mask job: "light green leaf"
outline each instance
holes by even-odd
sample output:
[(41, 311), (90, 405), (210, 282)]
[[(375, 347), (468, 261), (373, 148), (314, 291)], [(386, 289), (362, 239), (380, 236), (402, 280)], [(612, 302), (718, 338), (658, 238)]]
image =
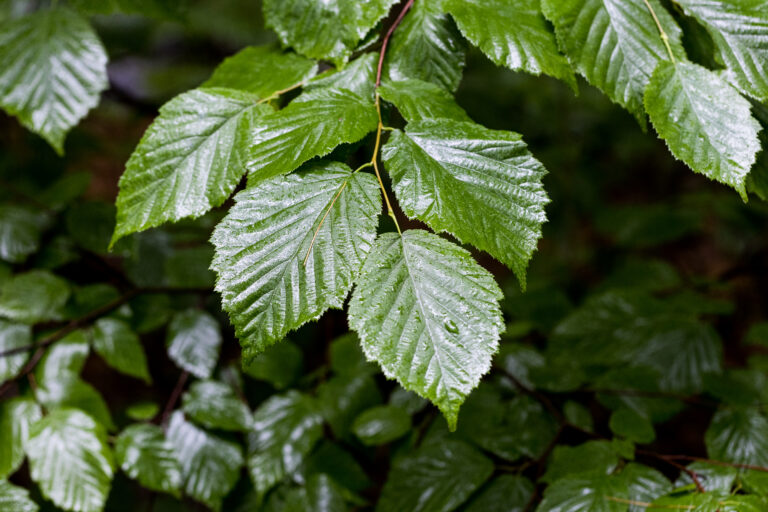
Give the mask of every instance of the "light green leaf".
[(737, 495), (730, 495), (727, 493), (709, 493), (702, 493), (675, 494), (655, 500), (651, 508), (666, 509), (691, 510), (693, 512), (759, 512), (765, 510), (767, 503), (757, 496)]
[(263, 116), (250, 135), (250, 156), (247, 165), (249, 172), (249, 186), (275, 176), (291, 172), (312, 158), (325, 156), (340, 144), (356, 142), (375, 129), (378, 121), (375, 107), (372, 101), (346, 89), (319, 88), (303, 93), (282, 110)]
[(422, 0), (415, 3), (395, 32), (387, 52), (385, 64), (385, 73), (392, 81), (402, 81), (410, 79), (416, 79), (434, 84), (447, 91), (455, 91), (461, 79), (466, 49), (466, 45), (449, 16), (441, 12), (439, 0)]
[(460, 405), (490, 367), (491, 357), (497, 351), (499, 337), (504, 325), (498, 303), (502, 295), (491, 274), (477, 264), (467, 251), (433, 234), (419, 230), (411, 230), (399, 235), (388, 233), (379, 237), (364, 266), (351, 300), (349, 310), (349, 324), (360, 336), (367, 359), (379, 362), (386, 376), (397, 380), (405, 387), (432, 401), (444, 414), (451, 429), (455, 428)]
[(0, 106), (12, 115), (17, 116), (24, 126), (42, 136), (59, 154), (63, 154), (65, 134), (82, 119), (90, 109), (98, 105), (100, 93), (107, 88), (107, 55), (98, 37), (86, 19), (71, 10), (62, 8), (40, 10), (30, 15), (5, 23), (0, 34)]
[(254, 485), (259, 493), (265, 493), (286, 477), (296, 471), (322, 435), (322, 417), (319, 409), (313, 398), (290, 390), (287, 394), (272, 396), (259, 407), (254, 416), (253, 429), (248, 438), (248, 468)]
[(521, 70), (535, 75), (546, 74), (565, 81), (575, 89), (576, 85), (575, 78), (567, 60), (559, 53), (554, 36), (541, 13), (539, 0), (443, 0), (443, 7), (452, 15), (463, 35), (498, 65), (505, 66), (513, 70)]
[(303, 352), (296, 346), (288, 340), (284, 340), (272, 346), (255, 358), (248, 365), (243, 368), (244, 373), (250, 377), (269, 382), (277, 389), (284, 389), (294, 382), (301, 376), (303, 367)]
[[(32, 332), (30, 327), (26, 325), (17, 324), (0, 319), (0, 351), (7, 351), (17, 349), (32, 344)], [(5, 356), (0, 358), (0, 384), (14, 377), (22, 369), (29, 358), (30, 352), (26, 351), (21, 353)]]
[(684, 8), (685, 12), (703, 24), (711, 36), (719, 52), (720, 57), (727, 67), (725, 77), (739, 88), (762, 102), (768, 100), (768, 33), (768, 4), (752, 1), (694, 0), (679, 0), (679, 4)]
[(109, 430), (115, 429), (108, 406), (99, 391), (90, 384), (80, 379), (75, 375), (66, 373), (40, 383), (36, 396), (42, 406), (49, 410), (60, 409), (81, 409)]
[(464, 512), (523, 512), (528, 504), (534, 491), (534, 486), (526, 477), (506, 474), (497, 477), (474, 499), (470, 503)]
[(89, 341), (83, 330), (77, 330), (47, 348), (45, 354), (36, 368), (36, 377), (38, 382), (43, 384), (64, 377), (72, 376), (77, 377), (80, 373), (89, 354), (90, 348)]
[(352, 426), (352, 430), (360, 441), (365, 445), (370, 446), (374, 446), (388, 443), (405, 435), (411, 429), (411, 419), (407, 412), (397, 407), (389, 405), (385, 405), (369, 409), (357, 416)]
[(26, 397), (16, 397), (0, 403), (0, 479), (5, 479), (18, 470), (24, 460), (24, 445), (27, 441), (31, 425), (43, 417), (41, 409), (33, 399)]
[(94, 350), (106, 361), (108, 365), (122, 373), (144, 380), (147, 384), (151, 383), (145, 352), (138, 336), (133, 332), (128, 324), (121, 320), (113, 318), (101, 318), (95, 324), (93, 330), (93, 342)]
[(247, 153), (255, 127), (273, 109), (265, 104), (259, 104), (257, 96), (235, 89), (194, 89), (173, 99), (162, 107), (159, 116), (146, 132), (126, 165), (126, 169), (120, 180), (120, 192), (117, 199), (117, 225), (111, 244), (126, 235), (187, 217), (196, 217), (221, 204), (229, 197), (246, 171)]
[(596, 476), (583, 476), (557, 480), (545, 489), (543, 499), (535, 511), (540, 512), (627, 512), (627, 504), (606, 499), (610, 497), (627, 500), (627, 491), (622, 482), (614, 478), (608, 478)]
[(310, 0), (264, 0), (263, 7), (267, 26), (274, 29), (283, 43), (308, 57), (332, 61), (338, 65), (346, 61), (358, 43), (379, 20), (384, 17), (396, 0), (371, 0), (363, 2), (340, 0), (328, 0), (321, 2)]
[(145, 488), (178, 496), (182, 483), (181, 468), (175, 454), (173, 445), (166, 440), (162, 429), (156, 425), (146, 424), (134, 424), (122, 431), (115, 441), (115, 458), (122, 470), (131, 478), (136, 480)]
[(429, 443), (409, 454), (396, 460), (389, 474), (376, 510), (378, 512), (399, 512), (407, 510), (417, 512), (448, 512), (454, 510), (459, 506), (490, 477), (493, 471), (493, 463), (481, 453), (469, 445), (459, 441), (445, 439), (440, 442)]
[(137, 421), (148, 421), (157, 416), (160, 411), (160, 407), (157, 403), (149, 401), (139, 401), (128, 406), (125, 411), (126, 416), (131, 419)]
[(29, 498), (29, 491), (21, 487), (16, 486), (4, 480), (0, 482), (0, 509), (6, 512), (38, 512), (39, 506)]
[(230, 492), (237, 482), (243, 462), (242, 448), (237, 444), (220, 438), (186, 421), (181, 411), (175, 411), (172, 416), (167, 431), (167, 438), (173, 446), (181, 467), (184, 484), (183, 489), (186, 495), (205, 504), (216, 511), (220, 511), (223, 498)]
[[(655, 499), (671, 491), (672, 491), (672, 483), (662, 474), (656, 470), (638, 463), (630, 463), (622, 469), (619, 477), (627, 487), (629, 499), (635, 502), (651, 502)], [(628, 512), (645, 512), (646, 507), (636, 504), (631, 504), (629, 508)]]
[(436, 85), (416, 79), (407, 79), (400, 81), (384, 82), (378, 90), (382, 98), (394, 104), (405, 120), (411, 122), (429, 119), (444, 118), (470, 122), (471, 120), (464, 110), (457, 105), (450, 93)]
[(29, 272), (18, 274), (0, 284), (0, 317), (5, 317), (13, 321), (30, 324), (61, 319), (62, 315), (62, 310), (70, 294), (70, 288), (67, 281), (47, 271), (39, 270), (34, 270)]
[(210, 378), (218, 361), (222, 339), (219, 324), (214, 317), (203, 311), (191, 309), (175, 314), (168, 328), (167, 339), (168, 355), (179, 367), (202, 379)]
[(30, 208), (3, 203), (0, 207), (0, 259), (12, 263), (23, 263), (28, 257), (39, 249), (40, 239), (43, 230), (48, 223), (47, 215)]
[(89, 416), (80, 411), (72, 409), (58, 409), (50, 413), (31, 427), (29, 439), (25, 446), (30, 465), (30, 477), (39, 485), (43, 495), (60, 508), (81, 512), (102, 512), (109, 492), (114, 471), (112, 454), (107, 443), (106, 434), (103, 427)]
[(183, 410), (189, 419), (207, 428), (237, 431), (246, 431), (250, 429), (252, 422), (252, 415), (248, 405), (237, 397), (231, 387), (225, 383), (210, 380), (195, 382), (183, 396)]
[(768, 466), (768, 419), (756, 408), (728, 408), (720, 410), (716, 413), (705, 435), (705, 441), (709, 457), (716, 460), (741, 464), (747, 464), (761, 466)]
[(652, 123), (660, 137), (665, 140), (672, 154), (696, 172), (734, 188), (746, 202), (746, 179), (760, 148), (758, 133), (761, 128), (750, 112), (750, 103), (742, 97), (718, 75), (696, 64), (688, 62), (673, 63), (666, 61), (658, 65), (645, 92), (645, 105)]
[[(543, 12), (554, 25), (560, 47), (564, 50), (574, 68), (586, 78), (588, 82), (602, 90), (612, 100), (628, 110), (644, 125), (643, 93), (657, 64), (669, 57), (653, 18), (644, 0), (542, 0)], [(663, 8), (658, 0), (649, 0), (666, 34), (675, 55), (684, 59), (685, 54), (680, 41), (681, 31), (669, 13)]]
[(395, 131), (382, 151), (382, 158), (393, 179), (393, 186), (404, 213), (427, 223), (433, 230), (451, 233), (463, 242), (470, 243), (511, 267), (524, 287), (526, 268), (541, 235), (541, 225), (546, 220), (544, 206), (549, 202), (541, 181), (546, 172), (542, 164), (531, 155), (519, 134), (488, 129), (476, 124), (442, 120), (427, 120), (409, 124), (405, 132)]
[(224, 60), (215, 70), (213, 74), (202, 86), (207, 87), (222, 87), (241, 90), (252, 93), (261, 98), (267, 98), (274, 93), (304, 82), (313, 76), (317, 71), (317, 64), (313, 61), (296, 54), (280, 52), (271, 46), (251, 46)]
[(367, 173), (354, 173), (342, 163), (317, 164), (306, 171), (272, 179), (250, 187), (236, 196), (236, 204), (214, 232), (211, 243), (217, 248), (212, 267), (218, 274), (217, 289), (221, 293), (224, 309), (228, 312), (243, 347), (243, 356), (246, 363), (294, 329), (320, 316), (329, 308), (340, 308), (372, 245), (381, 208), (380, 195), (375, 179)]

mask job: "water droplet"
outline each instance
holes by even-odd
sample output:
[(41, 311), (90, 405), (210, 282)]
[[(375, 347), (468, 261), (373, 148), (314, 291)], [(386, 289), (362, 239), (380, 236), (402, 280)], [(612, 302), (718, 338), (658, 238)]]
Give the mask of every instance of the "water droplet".
[(446, 330), (452, 333), (457, 334), (459, 333), (459, 330), (457, 326), (452, 320), (448, 319), (444, 322), (444, 326)]

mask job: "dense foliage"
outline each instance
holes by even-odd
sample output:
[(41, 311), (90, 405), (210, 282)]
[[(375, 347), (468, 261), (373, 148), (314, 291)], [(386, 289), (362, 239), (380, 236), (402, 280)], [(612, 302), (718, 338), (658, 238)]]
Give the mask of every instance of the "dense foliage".
[[(0, 0), (0, 108), (47, 142), (48, 148), (3, 117), (0, 196), (0, 508), (13, 511), (212, 510), (634, 512), (645, 509), (748, 512), (768, 509), (768, 329), (765, 290), (768, 163), (760, 152), (768, 119), (768, 4), (752, 0), (267, 0), (255, 7), (244, 1), (78, 0), (43, 2)], [(193, 61), (183, 70), (160, 56), (177, 44)], [(126, 161), (113, 207), (114, 173), (97, 169)], [(672, 157), (718, 184), (685, 174)], [(65, 146), (64, 137), (98, 106)], [(231, 54), (210, 70), (211, 54)]]

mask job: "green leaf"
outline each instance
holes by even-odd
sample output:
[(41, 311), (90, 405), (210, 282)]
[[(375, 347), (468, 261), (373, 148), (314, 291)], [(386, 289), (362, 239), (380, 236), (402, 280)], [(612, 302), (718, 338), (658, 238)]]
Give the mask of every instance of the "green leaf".
[(651, 120), (659, 136), (664, 139), (673, 155), (684, 162), (693, 170), (721, 183), (731, 186), (746, 200), (746, 179), (760, 148), (758, 133), (761, 128), (758, 122), (751, 116), (750, 103), (715, 73), (690, 62), (661, 62), (655, 70), (645, 93), (645, 105)]
[(471, 120), (463, 109), (457, 105), (450, 93), (431, 83), (415, 79), (406, 79), (401, 81), (389, 81), (382, 84), (378, 90), (382, 98), (394, 104), (405, 120), (412, 122), (428, 119), (439, 118), (444, 118), (462, 121), (471, 122)]
[(98, 105), (100, 93), (107, 88), (107, 55), (98, 37), (86, 19), (71, 10), (62, 8), (40, 10), (30, 15), (4, 23), (0, 39), (0, 106), (10, 114), (18, 117), (24, 126), (42, 136), (59, 154), (63, 154), (65, 134), (82, 119), (90, 109)]
[(212, 266), (218, 274), (217, 289), (222, 295), (223, 308), (228, 312), (243, 347), (243, 356), (246, 363), (294, 329), (321, 316), (328, 308), (340, 308), (372, 245), (381, 208), (380, 195), (375, 179), (369, 174), (352, 172), (343, 164), (329, 162), (312, 167), (306, 171), (277, 178), (250, 187), (236, 196), (236, 203), (211, 237), (217, 251)]
[[(32, 342), (32, 332), (29, 326), (17, 324), (0, 319), (0, 351), (6, 351), (15, 349), (30, 345)], [(18, 372), (24, 367), (29, 358), (29, 352), (22, 352), (17, 354), (6, 356), (0, 358), (0, 383), (4, 382), (15, 377)]]
[(615, 479), (596, 476), (583, 476), (557, 480), (545, 489), (543, 500), (535, 511), (540, 512), (564, 512), (568, 511), (591, 512), (627, 512), (627, 504), (607, 499), (609, 497), (627, 500), (627, 494), (626, 487), (619, 481)]
[(405, 387), (432, 401), (444, 414), (451, 429), (455, 429), (459, 407), (484, 374), (490, 369), (491, 357), (496, 352), (503, 322), (498, 302), (502, 295), (491, 274), (477, 264), (467, 251), (433, 234), (420, 230), (410, 230), (401, 235), (386, 233), (378, 238), (364, 266), (349, 306), (349, 324), (360, 336), (366, 358), (379, 362), (386, 377), (396, 379)]
[(265, 505), (259, 511), (266, 512), (300, 511), (305, 512), (344, 512), (348, 510), (344, 501), (344, 489), (340, 488), (328, 475), (316, 474), (311, 476), (303, 487), (283, 486), (278, 488), (270, 494)]
[(194, 309), (190, 309), (185, 311), (175, 314), (168, 328), (167, 340), (168, 352), (169, 357), (181, 368), (202, 379), (210, 378), (218, 361), (222, 339), (219, 324), (214, 317), (206, 312)]
[(220, 438), (186, 421), (182, 412), (176, 411), (172, 415), (167, 432), (167, 438), (173, 446), (180, 465), (184, 484), (183, 489), (186, 495), (205, 504), (216, 511), (221, 510), (222, 500), (230, 492), (237, 482), (243, 463), (242, 448), (237, 444)]
[(166, 440), (162, 429), (156, 425), (146, 424), (134, 424), (122, 431), (115, 441), (115, 457), (118, 464), (129, 477), (136, 480), (144, 487), (151, 490), (168, 493), (178, 497), (182, 483), (182, 477), (181, 468), (170, 442)]
[(30, 477), (39, 485), (43, 495), (60, 508), (82, 512), (102, 512), (108, 495), (114, 471), (112, 454), (107, 443), (106, 433), (101, 425), (83, 412), (72, 409), (58, 409), (50, 413), (31, 427), (30, 436), (25, 446), (30, 465)]
[(424, 221), (436, 231), (444, 231), (487, 252), (512, 268), (524, 288), (526, 268), (541, 235), (541, 226), (545, 219), (544, 207), (549, 200), (540, 181), (547, 171), (528, 151), (519, 134), (488, 129), (476, 124), (444, 120), (427, 120), (409, 124), (405, 133), (396, 130), (382, 151), (382, 158), (392, 177), (394, 189), (405, 215)]
[(148, 385), (151, 381), (145, 353), (138, 336), (133, 332), (128, 324), (121, 320), (113, 318), (100, 318), (95, 324), (93, 330), (93, 342), (94, 350), (106, 361), (108, 365), (122, 373), (144, 380)]
[(430, 443), (411, 453), (396, 460), (389, 474), (376, 510), (378, 512), (400, 512), (406, 510), (411, 511), (450, 512), (466, 501), (472, 493), (482, 485), (493, 473), (493, 463), (481, 453), (469, 445), (459, 441), (445, 439), (441, 442)]
[(77, 330), (63, 338), (48, 348), (36, 369), (36, 377), (38, 382), (43, 384), (63, 377), (78, 376), (82, 369), (89, 354), (90, 347), (88, 338), (83, 330)]
[(378, 56), (373, 53), (365, 53), (342, 68), (329, 70), (309, 80), (304, 89), (308, 91), (320, 89), (345, 89), (353, 92), (361, 97), (370, 101), (374, 101), (374, 94)]
[(311, 0), (264, 0), (263, 8), (267, 26), (273, 29), (278, 35), (282, 43), (309, 57), (331, 61), (338, 65), (345, 63), (358, 43), (379, 20), (384, 17), (396, 0), (371, 0), (364, 2), (352, 2), (344, 0), (329, 0), (322, 2)]
[(587, 407), (575, 401), (567, 401), (563, 407), (563, 414), (567, 422), (571, 425), (575, 426), (584, 431), (589, 432), (594, 432), (594, 421), (591, 413)]
[(332, 341), (329, 350), (330, 367), (335, 375), (340, 376), (354, 377), (363, 374), (372, 375), (378, 372), (378, 367), (374, 364), (366, 360), (364, 353), (362, 351), (359, 338), (354, 332), (349, 332)]
[(252, 422), (252, 415), (248, 405), (239, 399), (229, 385), (221, 382), (208, 380), (195, 382), (183, 396), (183, 411), (189, 419), (207, 428), (237, 431), (246, 431), (250, 429)]
[[(644, 125), (643, 93), (657, 64), (669, 57), (653, 18), (644, 0), (542, 0), (543, 12), (554, 25), (559, 45), (565, 52), (574, 68), (586, 78), (588, 82), (602, 90), (611, 100), (627, 109)], [(676, 57), (684, 58), (685, 54), (680, 42), (681, 31), (673, 19), (657, 0), (649, 0), (666, 34)]]
[(522, 476), (504, 474), (495, 478), (470, 503), (464, 512), (523, 512), (528, 504), (534, 491), (534, 486), (526, 477)]
[(428, 401), (416, 394), (401, 387), (396, 387), (389, 396), (389, 405), (397, 407), (405, 411), (410, 415), (413, 415), (423, 410), (428, 403)]
[(61, 319), (62, 315), (62, 310), (70, 294), (70, 288), (67, 281), (47, 271), (39, 270), (35, 270), (15, 275), (10, 279), (0, 284), (0, 317), (5, 317), (13, 321), (30, 324)]
[(36, 252), (39, 248), (42, 231), (48, 223), (47, 215), (30, 208), (3, 203), (0, 207), (0, 259), (12, 263), (23, 263), (28, 256)]
[(763, 102), (768, 101), (768, 70), (765, 65), (768, 60), (768, 6), (756, 2), (708, 0), (680, 0), (679, 3), (688, 15), (692, 16), (704, 25), (712, 38), (726, 67), (725, 77), (748, 94)]
[(652, 442), (655, 438), (655, 432), (652, 424), (649, 419), (633, 410), (628, 408), (620, 408), (613, 412), (610, 418), (610, 428), (613, 433), (634, 442), (641, 444), (647, 444)]
[(294, 382), (301, 376), (303, 367), (303, 353), (296, 345), (287, 340), (283, 340), (269, 348), (250, 362), (243, 370), (245, 374), (253, 378), (269, 382), (277, 389), (284, 389)]
[(97, 254), (107, 254), (110, 239), (115, 227), (115, 206), (110, 203), (99, 201), (86, 201), (74, 204), (66, 211), (66, 219), (67, 231), (71, 237), (80, 247)]
[(694, 512), (759, 512), (765, 509), (767, 503), (757, 496), (735, 495), (730, 495), (726, 493), (690, 493), (686, 494), (676, 494), (661, 498), (653, 502), (652, 508), (690, 510)]
[(214, 207), (221, 205), (231, 194), (245, 173), (249, 147), (254, 129), (272, 109), (268, 105), (257, 103), (258, 97), (249, 93), (228, 89), (194, 89), (175, 98), (163, 106), (158, 117), (146, 132), (126, 165), (126, 169), (120, 180), (120, 192), (117, 199), (117, 225), (112, 240), (112, 244), (125, 235), (187, 217), (198, 217)]
[(16, 397), (0, 403), (0, 479), (7, 478), (18, 470), (24, 459), (24, 444), (28, 441), (30, 426), (42, 418), (42, 410), (33, 399), (25, 397)]
[(411, 418), (403, 409), (389, 405), (385, 405), (369, 409), (357, 416), (352, 426), (352, 430), (360, 441), (365, 445), (370, 446), (374, 446), (388, 443), (405, 435), (411, 429)]
[(449, 16), (440, 11), (440, 1), (426, 0), (415, 3), (395, 32), (387, 51), (384, 72), (392, 81), (404, 81), (410, 79), (416, 79), (434, 84), (447, 91), (455, 91), (461, 79), (466, 50), (466, 45)]
[(125, 411), (126, 416), (131, 419), (137, 421), (148, 421), (157, 416), (160, 411), (160, 407), (157, 403), (149, 401), (139, 401), (128, 406)]
[(756, 408), (728, 408), (717, 411), (705, 435), (708, 456), (714, 460), (750, 465), (768, 466), (768, 419)]
[(559, 53), (554, 36), (541, 13), (539, 0), (443, 0), (443, 6), (453, 17), (464, 36), (497, 64), (536, 75), (545, 74), (565, 81), (575, 89), (576, 83), (572, 70), (564, 56)]
[(270, 46), (251, 46), (226, 59), (217, 67), (212, 75), (202, 86), (207, 87), (221, 87), (241, 90), (252, 93), (261, 98), (267, 98), (274, 93), (304, 82), (317, 73), (317, 64), (313, 61), (292, 53), (283, 53)]
[(552, 483), (565, 478), (586, 477), (604, 477), (612, 472), (617, 466), (619, 462), (619, 457), (613, 445), (607, 441), (589, 441), (577, 446), (557, 445), (553, 451), (545, 474), (541, 478), (541, 482)]
[(144, 16), (151, 16), (163, 19), (177, 19), (183, 15), (182, 10), (185, 6), (189, 4), (188, 0), (70, 0), (70, 3), (87, 14), (112, 14), (116, 13), (137, 14)]
[(294, 391), (290, 391), (282, 395), (274, 395), (262, 404), (255, 413), (253, 429), (248, 438), (248, 468), (256, 490), (260, 493), (265, 493), (286, 477), (296, 471), (322, 435), (322, 417), (319, 409), (313, 398)]
[(381, 404), (382, 400), (381, 394), (376, 383), (371, 374), (365, 373), (360, 373), (352, 375), (337, 375), (318, 386), (317, 391), (317, 398), (324, 418), (337, 438), (347, 437), (357, 416), (367, 409)]
[(90, 384), (80, 379), (75, 375), (66, 373), (41, 382), (35, 395), (42, 406), (49, 410), (60, 409), (81, 409), (109, 430), (114, 430), (115, 428), (108, 406), (101, 394)]
[(311, 474), (323, 473), (328, 475), (341, 485), (354, 492), (360, 492), (373, 485), (363, 469), (352, 455), (337, 445), (324, 440), (307, 460), (303, 468), (305, 478)]
[[(672, 491), (672, 484), (665, 476), (658, 471), (647, 466), (635, 463), (630, 463), (622, 469), (619, 477), (627, 487), (628, 496), (631, 501), (648, 503), (665, 494)], [(629, 508), (628, 512), (645, 512), (646, 507), (638, 504), (632, 504)]]
[(38, 512), (39, 506), (29, 498), (29, 491), (21, 487), (16, 486), (6, 481), (0, 481), (0, 509), (7, 512)]
[(342, 143), (355, 143), (376, 128), (378, 120), (373, 102), (347, 89), (317, 88), (302, 94), (282, 110), (265, 115), (249, 135), (251, 146), (247, 165), (249, 172), (249, 185), (292, 171), (312, 158), (325, 156)]

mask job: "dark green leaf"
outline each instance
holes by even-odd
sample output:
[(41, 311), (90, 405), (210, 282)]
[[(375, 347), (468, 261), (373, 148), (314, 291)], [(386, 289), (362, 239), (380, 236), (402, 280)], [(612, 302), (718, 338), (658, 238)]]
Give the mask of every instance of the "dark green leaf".
[(176, 314), (169, 325), (167, 338), (168, 352), (169, 356), (178, 366), (199, 378), (210, 378), (218, 361), (222, 339), (219, 325), (215, 318), (203, 311), (190, 309)]
[(126, 322), (113, 318), (101, 318), (95, 323), (93, 331), (93, 342), (94, 350), (113, 368), (123, 373), (144, 380), (147, 384), (151, 383), (145, 352), (138, 337)]
[(16, 397), (0, 403), (0, 480), (7, 478), (19, 469), (24, 459), (24, 445), (27, 441), (31, 425), (42, 418), (42, 412), (40, 407), (33, 399), (25, 397)]
[(401, 512), (406, 510), (414, 512), (450, 512), (460, 505), (492, 475), (493, 465), (491, 461), (471, 446), (459, 441), (445, 440), (446, 441), (427, 444), (418, 450), (397, 460), (389, 474), (376, 510), (378, 512)]
[(627, 500), (627, 489), (623, 483), (613, 478), (607, 478), (594, 475), (586, 476), (565, 478), (554, 481), (544, 492), (544, 498), (536, 510), (540, 512), (627, 512), (627, 504), (617, 501), (608, 499), (609, 497)]
[(409, 415), (403, 410), (397, 407), (389, 405), (385, 405), (369, 409), (357, 416), (352, 426), (352, 430), (360, 441), (364, 444), (370, 446), (374, 446), (388, 443), (405, 435), (411, 429), (411, 420)]
[(307, 322), (318, 318), (329, 308), (341, 308), (351, 286), (372, 246), (381, 209), (380, 196), (375, 179), (369, 174), (353, 172), (343, 164), (324, 163), (303, 172), (273, 179), (250, 187), (236, 196), (236, 203), (227, 216), (217, 227), (212, 238), (216, 253), (212, 266), (218, 274), (217, 290), (221, 292), (224, 309), (228, 311), (242, 345), (245, 364), (293, 330)]
[(611, 443), (606, 441), (590, 441), (574, 447), (563, 445), (556, 446), (551, 457), (546, 471), (541, 480), (550, 484), (566, 478), (581, 477), (603, 477), (611, 473), (617, 466), (619, 462), (619, 457)]
[(498, 302), (502, 295), (491, 274), (477, 264), (467, 251), (433, 234), (420, 230), (411, 230), (399, 235), (388, 233), (380, 236), (366, 261), (351, 300), (349, 310), (349, 324), (360, 336), (367, 359), (379, 362), (386, 376), (397, 380), (405, 387), (432, 401), (444, 414), (451, 429), (455, 428), (460, 405), (490, 367), (492, 353), (496, 352), (503, 323)]
[(382, 158), (393, 179), (393, 186), (404, 213), (427, 223), (434, 230), (451, 233), (463, 242), (470, 243), (511, 267), (524, 287), (526, 268), (541, 235), (541, 226), (545, 219), (544, 207), (549, 200), (540, 181), (547, 171), (529, 152), (519, 134), (487, 129), (477, 124), (444, 120), (430, 120), (410, 123), (405, 133), (396, 130), (382, 150)]
[(4, 480), (0, 480), (0, 509), (7, 512), (36, 512), (40, 509), (37, 504), (29, 498), (29, 491), (21, 487), (16, 486)]
[(220, 511), (223, 499), (237, 483), (243, 463), (242, 448), (237, 444), (220, 438), (186, 421), (182, 412), (176, 411), (172, 416), (168, 427), (167, 438), (173, 446), (180, 465), (184, 484), (183, 489), (186, 495), (205, 504), (216, 511)]
[(11, 320), (31, 324), (41, 322), (62, 319), (62, 310), (70, 294), (70, 287), (65, 280), (47, 271), (39, 270), (34, 270), (21, 274), (17, 274), (10, 279), (0, 284), (0, 317), (5, 317)]
[(762, 466), (768, 466), (768, 420), (759, 410), (752, 408), (729, 408), (718, 411), (713, 418), (705, 436), (705, 440), (708, 454), (711, 459), (740, 464), (748, 464)]
[[(0, 351), (6, 351), (15, 349), (30, 345), (32, 342), (32, 332), (29, 326), (13, 323), (0, 319)], [(28, 351), (24, 351), (17, 354), (5, 356), (0, 359), (0, 383), (1, 383), (13, 378), (23, 367), (28, 360), (30, 355)]]
[(444, 118), (470, 122), (471, 120), (463, 109), (457, 105), (450, 93), (431, 83), (415, 79), (407, 79), (400, 81), (384, 82), (378, 90), (382, 98), (394, 104), (402, 116), (409, 122), (438, 118)]
[(317, 390), (318, 401), (322, 410), (323, 417), (330, 426), (336, 437), (344, 438), (348, 435), (356, 417), (366, 409), (380, 404), (382, 400), (379, 390), (372, 376), (366, 372), (352, 375), (338, 375), (322, 383)]
[(72, 409), (59, 409), (51, 412), (31, 427), (29, 439), (25, 445), (25, 450), (29, 459), (31, 477), (39, 486), (44, 496), (63, 509), (81, 512), (102, 512), (109, 492), (114, 471), (112, 454), (107, 443), (107, 437), (103, 427), (83, 412)]
[(493, 480), (474, 498), (466, 508), (464, 512), (524, 512), (534, 492), (534, 486), (525, 476), (515, 476), (506, 474), (497, 477)]
[(0, 208), (0, 259), (12, 263), (22, 263), (32, 254), (38, 250), (42, 231), (47, 224), (47, 217), (42, 213), (30, 208), (6, 204), (2, 204)]
[(322, 435), (322, 417), (318, 407), (313, 398), (294, 391), (285, 394), (273, 396), (259, 407), (254, 416), (253, 430), (248, 439), (248, 466), (251, 477), (258, 492), (265, 493), (286, 477), (296, 471)]
[(297, 380), (301, 374), (303, 367), (303, 353), (297, 346), (286, 339), (269, 348), (250, 362), (243, 370), (245, 374), (253, 378), (269, 382), (277, 389), (284, 389)]
[(652, 423), (645, 417), (633, 410), (628, 408), (620, 408), (612, 413), (610, 420), (610, 428), (615, 435), (624, 437), (631, 441), (642, 444), (647, 444), (652, 442), (655, 438), (655, 432)]
[(66, 8), (40, 9), (30, 15), (5, 23), (0, 34), (0, 106), (12, 115), (17, 116), (23, 125), (42, 136), (61, 155), (66, 133), (82, 119), (99, 101), (100, 93), (107, 88), (107, 55), (98, 37), (86, 19)]
[(134, 424), (122, 431), (115, 441), (115, 454), (116, 462), (129, 477), (136, 480), (145, 488), (178, 496), (182, 483), (182, 476), (181, 469), (172, 445), (166, 440), (162, 429), (156, 425), (146, 424)]
[(338, 375), (353, 377), (362, 374), (373, 374), (378, 371), (376, 365), (366, 360), (364, 353), (362, 351), (359, 338), (355, 333), (348, 333), (332, 341), (329, 350), (330, 366), (334, 373)]
[(183, 410), (188, 418), (207, 428), (237, 431), (248, 431), (252, 424), (252, 415), (248, 405), (240, 400), (229, 385), (218, 381), (196, 381), (183, 396)]

